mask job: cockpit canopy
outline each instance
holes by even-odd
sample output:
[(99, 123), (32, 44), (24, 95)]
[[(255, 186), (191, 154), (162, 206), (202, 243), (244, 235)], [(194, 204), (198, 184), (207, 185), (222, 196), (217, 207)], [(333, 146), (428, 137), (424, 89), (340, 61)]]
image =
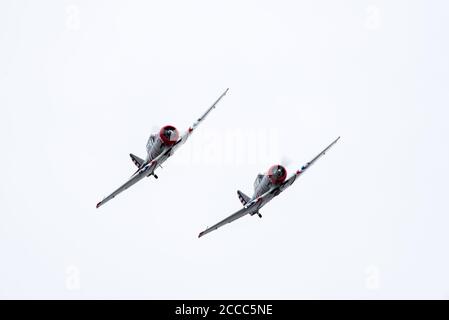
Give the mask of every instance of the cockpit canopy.
[(261, 182), (264, 176), (265, 175), (259, 174), (254, 182), (254, 189), (255, 191)]

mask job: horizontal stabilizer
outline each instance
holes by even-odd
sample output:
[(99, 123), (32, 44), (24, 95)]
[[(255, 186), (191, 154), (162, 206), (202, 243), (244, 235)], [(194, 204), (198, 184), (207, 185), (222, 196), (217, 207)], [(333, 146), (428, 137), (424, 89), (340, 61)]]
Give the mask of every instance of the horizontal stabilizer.
[(237, 192), (239, 199), (243, 205), (244, 206), (251, 200), (250, 197), (249, 197), (242, 192), (238, 190)]
[(134, 164), (139, 168), (141, 167), (144, 162), (144, 160), (132, 154), (130, 154), (130, 156)]

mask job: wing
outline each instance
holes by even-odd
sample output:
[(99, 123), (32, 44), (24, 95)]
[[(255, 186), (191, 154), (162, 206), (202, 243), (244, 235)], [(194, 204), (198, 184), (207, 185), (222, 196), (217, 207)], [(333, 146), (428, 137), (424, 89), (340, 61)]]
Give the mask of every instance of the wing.
[(98, 203), (96, 207), (98, 208), (114, 198), (119, 194), (127, 189), (148, 175), (140, 170), (130, 178), (126, 183), (121, 186), (108, 196)]
[(257, 211), (258, 210), (256, 206), (252, 206), (250, 207), (245, 207), (238, 211), (232, 215), (209, 228), (199, 234), (199, 238), (215, 230), (242, 217), (246, 215)]
[(156, 158), (133, 174), (129, 180), (121, 186), (108, 196), (98, 203), (96, 207), (98, 208), (114, 198), (119, 194), (127, 189), (139, 181), (148, 176), (154, 173), (154, 171), (157, 167), (167, 156), (168, 151), (164, 152)]
[(246, 204), (243, 208), (232, 215), (209, 228), (199, 234), (199, 238), (215, 230), (244, 216), (248, 214), (254, 214), (258, 212), (260, 208), (270, 201), (273, 197), (273, 190), (269, 190), (269, 191), (257, 198), (252, 200)]
[(190, 136), (197, 127), (209, 114), (216, 106), (221, 99), (226, 95), (229, 89), (228, 87), (224, 92), (206, 112), (199, 118), (197, 120), (187, 131), (178, 141), (173, 147), (172, 149), (175, 150), (181, 145), (185, 143)]
[(312, 165), (330, 149), (340, 138), (339, 136), (336, 140), (335, 140), (313, 159), (302, 167), (300, 171), (299, 169), (292, 177), (287, 180), (281, 185), (280, 190), (283, 191), (293, 184), (300, 175), (301, 175)]

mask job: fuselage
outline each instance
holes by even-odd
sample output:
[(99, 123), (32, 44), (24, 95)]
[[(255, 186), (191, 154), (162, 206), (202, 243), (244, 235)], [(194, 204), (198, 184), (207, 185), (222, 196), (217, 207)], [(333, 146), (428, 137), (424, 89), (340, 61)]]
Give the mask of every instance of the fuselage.
[(147, 157), (146, 161), (147, 163), (151, 161), (157, 157), (164, 151), (165, 147), (162, 140), (158, 135), (154, 134), (152, 134), (149, 139), (146, 147), (147, 151)]
[(179, 139), (179, 131), (173, 126), (169, 125), (162, 128), (159, 133), (151, 135), (146, 145), (147, 153), (146, 163), (150, 162), (156, 158), (161, 154), (168, 148), (172, 147)]
[(254, 194), (252, 199), (255, 199), (259, 197), (270, 190), (273, 186), (268, 176), (269, 175), (259, 175), (256, 179), (255, 185)]
[(279, 165), (275, 165), (270, 168), (266, 174), (262, 175), (258, 175), (254, 184), (254, 191), (253, 200), (261, 196), (271, 190), (281, 185), (286, 179), (287, 175), (287, 171), (283, 166)]

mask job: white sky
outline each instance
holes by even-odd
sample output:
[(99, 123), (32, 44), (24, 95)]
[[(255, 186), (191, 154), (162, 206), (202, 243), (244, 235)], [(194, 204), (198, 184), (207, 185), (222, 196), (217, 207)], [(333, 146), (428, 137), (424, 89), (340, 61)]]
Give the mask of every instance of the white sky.
[[(182, 299), (217, 298), (449, 298), (448, 211), (449, 150), (448, 146), (449, 58), (447, 1), (70, 1), (0, 1), (0, 140), (0, 298), (178, 298)], [(228, 86), (231, 90), (182, 150), (159, 171), (159, 181), (147, 178), (97, 211), (94, 204), (125, 181), (135, 169), (127, 153), (144, 156), (146, 140), (154, 128), (170, 123), (184, 131)], [(303, 165), (340, 134), (343, 139), (294, 186), (263, 209), (264, 218), (246, 217), (199, 240), (196, 234), (241, 208), (235, 190), (252, 194), (252, 184), (258, 172), (264, 172), (272, 164), (288, 157), (290, 173)]]

